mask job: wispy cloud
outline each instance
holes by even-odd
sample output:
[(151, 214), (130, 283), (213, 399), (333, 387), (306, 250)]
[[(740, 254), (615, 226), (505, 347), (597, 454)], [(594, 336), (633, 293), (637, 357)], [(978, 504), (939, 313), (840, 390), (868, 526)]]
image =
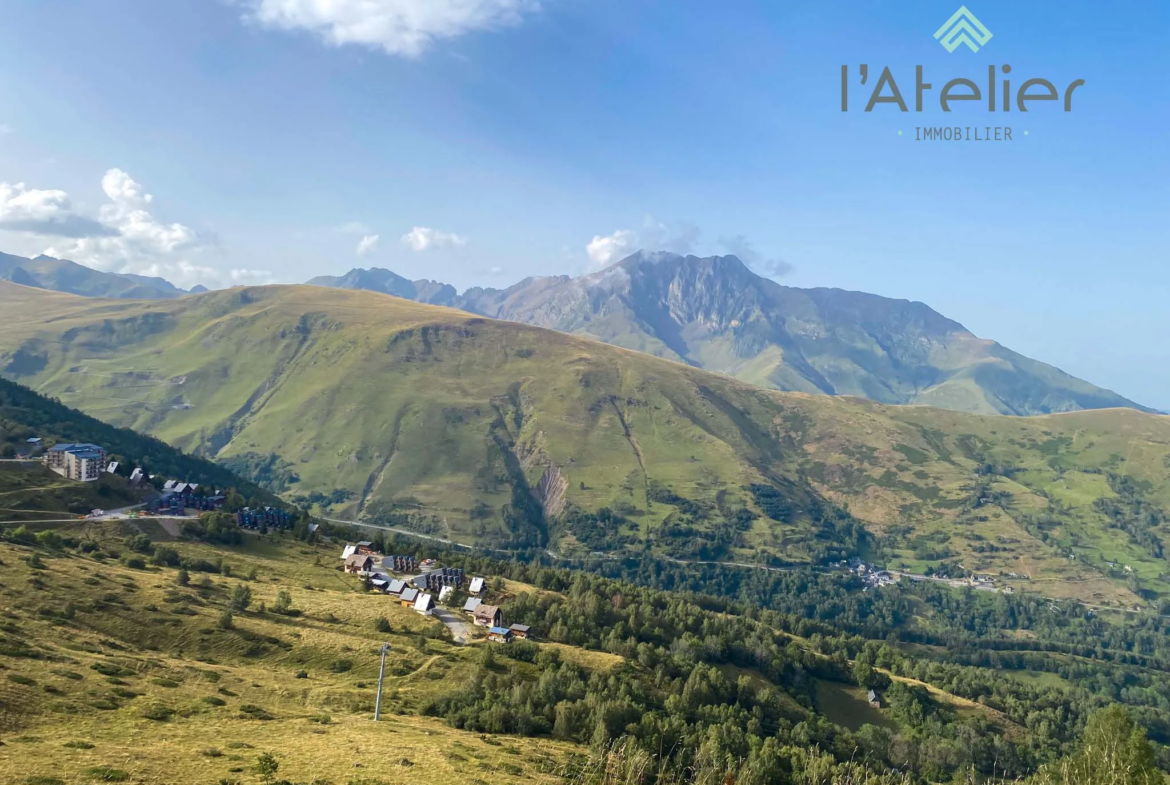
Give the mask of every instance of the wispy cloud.
[(246, 9), (245, 19), (267, 28), (291, 31), (308, 31), (333, 46), (353, 44), (383, 51), (389, 55), (417, 57), (438, 41), (456, 38), (475, 31), (496, 29), (520, 23), (524, 15), (539, 10), (540, 0), (241, 0)]
[(426, 227), (415, 227), (401, 237), (400, 241), (414, 251), (421, 252), (436, 249), (463, 246), (467, 245), (468, 239), (462, 236)]
[(773, 257), (768, 257), (758, 251), (754, 245), (743, 234), (730, 237), (720, 237), (720, 244), (725, 251), (737, 257), (749, 267), (759, 274), (771, 278), (779, 278), (787, 275), (792, 272), (793, 268), (791, 264), (785, 260)]
[(358, 257), (364, 257), (374, 252), (378, 247), (380, 236), (377, 234), (363, 236), (358, 243), (355, 250)]

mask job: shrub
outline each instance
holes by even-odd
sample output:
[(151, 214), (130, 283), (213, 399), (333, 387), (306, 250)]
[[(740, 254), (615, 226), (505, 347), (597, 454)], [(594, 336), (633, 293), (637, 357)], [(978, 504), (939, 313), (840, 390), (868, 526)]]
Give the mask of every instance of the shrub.
[(123, 544), (130, 550), (143, 554), (147, 554), (151, 553), (153, 546), (151, 539), (145, 534), (139, 534), (126, 537)]
[(390, 623), (385, 617), (380, 617), (374, 621), (374, 626), (375, 630), (382, 633), (390, 633), (392, 630)]
[(200, 754), (206, 757), (215, 758), (222, 757), (223, 753), (220, 749), (212, 747), (200, 751)]
[(234, 622), (232, 613), (229, 611), (225, 611), (218, 617), (218, 624), (221, 629), (226, 630), (234, 629)]
[(233, 590), (230, 597), (229, 603), (232, 610), (238, 612), (244, 612), (251, 603), (252, 597), (250, 588), (243, 584), (238, 584)]
[(330, 670), (335, 673), (342, 673), (350, 671), (353, 666), (353, 661), (346, 659), (339, 659), (334, 661), (330, 665)]
[(111, 662), (98, 662), (91, 665), (92, 669), (103, 675), (109, 676), (134, 675), (133, 671)]
[(179, 687), (179, 683), (173, 680), (161, 677), (158, 677), (151, 679), (151, 683), (158, 686), (169, 688), (175, 688)]
[(71, 741), (64, 744), (64, 747), (72, 749), (92, 749), (96, 746), (91, 742), (80, 740), (75, 741)]
[(146, 563), (144, 559), (138, 556), (130, 556), (123, 558), (122, 562), (127, 568), (132, 569), (142, 570), (146, 568)]
[(176, 583), (180, 586), (188, 586), (190, 582), (190, 577), (186, 568), (180, 568), (176, 577)]
[(153, 704), (143, 709), (142, 714), (144, 718), (162, 722), (168, 721), (174, 714), (174, 710), (166, 706), (159, 704)]
[(270, 720), (275, 718), (266, 709), (252, 704), (244, 704), (240, 706), (240, 718), (245, 719)]
[(152, 562), (156, 565), (174, 567), (179, 565), (180, 561), (179, 553), (175, 549), (162, 545), (156, 545), (152, 557)]
[(203, 703), (212, 706), (222, 706), (226, 705), (226, 701), (216, 696), (206, 696), (201, 699)]
[(279, 768), (279, 764), (271, 753), (265, 752), (260, 755), (256, 764), (256, 769), (257, 773), (265, 783), (272, 783)]
[(8, 674), (7, 679), (12, 682), (26, 686), (36, 686), (36, 681), (28, 677), (18, 674)]
[(129, 780), (131, 776), (127, 772), (107, 766), (100, 766), (86, 769), (86, 774), (92, 778), (102, 782), (121, 782)]
[(308, 675), (307, 671), (303, 670), (299, 670), (295, 675), (295, 679), (307, 679)]
[(286, 590), (281, 589), (278, 593), (275, 601), (272, 606), (272, 611), (279, 614), (288, 615), (292, 609), (292, 601), (290, 593)]

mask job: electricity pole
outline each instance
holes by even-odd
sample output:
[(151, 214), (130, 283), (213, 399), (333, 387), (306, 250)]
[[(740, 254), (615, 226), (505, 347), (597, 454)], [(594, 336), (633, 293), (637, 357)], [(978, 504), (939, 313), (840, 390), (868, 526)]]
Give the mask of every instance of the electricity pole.
[(381, 660), (378, 681), (374, 721), (379, 721), (381, 704), (386, 655), (391, 647), (389, 643), (384, 643), (381, 648)]

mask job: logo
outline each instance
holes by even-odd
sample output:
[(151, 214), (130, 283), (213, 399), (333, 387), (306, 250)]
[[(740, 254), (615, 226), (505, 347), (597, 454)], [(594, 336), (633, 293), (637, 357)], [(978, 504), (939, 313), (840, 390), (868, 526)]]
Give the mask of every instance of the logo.
[(972, 52), (977, 52), (994, 36), (981, 21), (970, 12), (966, 6), (962, 6), (955, 13), (933, 36), (948, 52), (953, 53), (961, 44), (966, 44)]

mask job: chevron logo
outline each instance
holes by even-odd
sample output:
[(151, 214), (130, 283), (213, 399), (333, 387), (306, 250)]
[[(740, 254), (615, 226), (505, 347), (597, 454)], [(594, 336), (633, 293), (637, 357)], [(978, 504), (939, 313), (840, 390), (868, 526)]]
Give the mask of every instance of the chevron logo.
[(933, 36), (949, 52), (953, 53), (960, 45), (965, 44), (974, 52), (978, 52), (980, 48), (990, 41), (993, 35), (981, 21), (970, 12), (966, 6), (962, 6), (955, 13)]

